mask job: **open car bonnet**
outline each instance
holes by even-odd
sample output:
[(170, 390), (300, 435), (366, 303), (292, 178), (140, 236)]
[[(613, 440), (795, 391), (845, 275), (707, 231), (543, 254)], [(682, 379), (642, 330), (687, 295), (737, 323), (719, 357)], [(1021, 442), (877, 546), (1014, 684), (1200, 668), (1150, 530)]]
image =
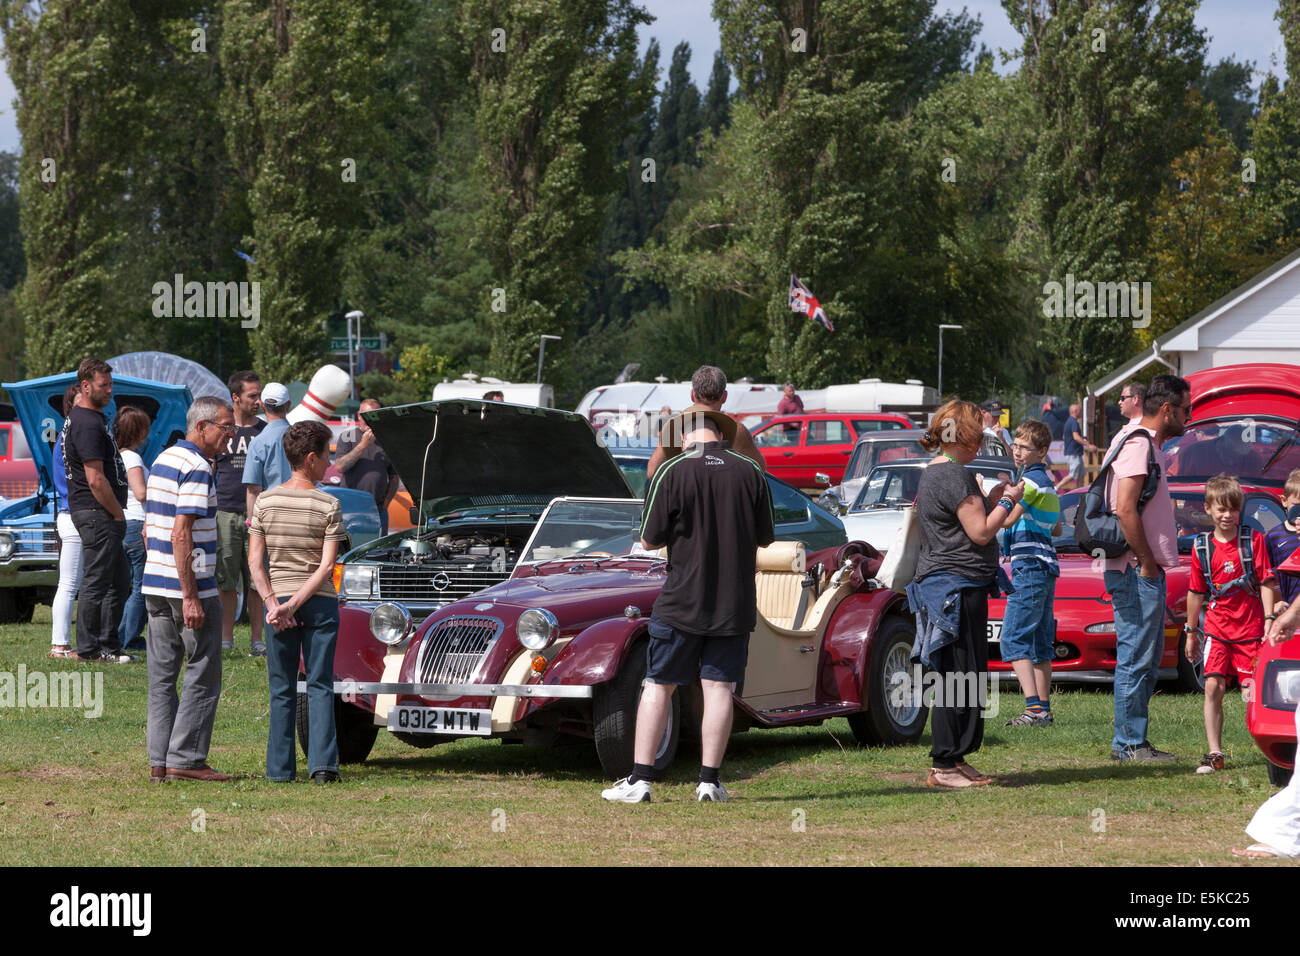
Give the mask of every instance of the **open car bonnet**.
[[(77, 379), (74, 371), (5, 385), (27, 438), (39, 477), (41, 493), (49, 493), (52, 489), (51, 469), (53, 448), (63, 426), (62, 401), (68, 385)], [(150, 465), (157, 456), (174, 438), (184, 436), (186, 413), (192, 400), (189, 389), (182, 386), (117, 375), (113, 375), (113, 399), (104, 411), (111, 423), (119, 406), (129, 404), (137, 407), (149, 414), (151, 429), (147, 441), (139, 451), (146, 465)]]
[(362, 415), (416, 502), (452, 496), (580, 496), (614, 498), (635, 497), (610, 454), (584, 419), (572, 412), (494, 402), (457, 399), (376, 409)]

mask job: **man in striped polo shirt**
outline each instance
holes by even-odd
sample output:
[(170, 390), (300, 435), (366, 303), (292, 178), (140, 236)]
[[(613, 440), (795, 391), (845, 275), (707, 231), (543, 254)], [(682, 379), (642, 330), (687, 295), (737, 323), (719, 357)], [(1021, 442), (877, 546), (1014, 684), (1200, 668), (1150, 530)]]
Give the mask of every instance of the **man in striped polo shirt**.
[[(216, 503), (211, 461), (235, 431), (232, 405), (218, 398), (200, 397), (188, 408), (185, 438), (163, 452), (155, 461), (147, 486), (145, 535), (147, 552), (142, 588), (149, 617), (148, 642), (149, 695), (147, 737), (152, 779), (224, 781), (232, 778), (207, 766), (207, 759), (221, 684), (222, 607), (215, 579)], [(183, 664), (185, 670), (182, 694), (178, 704), (176, 684)]]

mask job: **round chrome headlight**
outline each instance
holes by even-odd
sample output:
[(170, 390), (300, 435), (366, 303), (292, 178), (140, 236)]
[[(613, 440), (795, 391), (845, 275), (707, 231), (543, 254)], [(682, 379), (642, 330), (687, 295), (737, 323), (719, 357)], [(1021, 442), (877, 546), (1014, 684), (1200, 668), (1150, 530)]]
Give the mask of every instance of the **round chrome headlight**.
[(12, 556), (14, 549), (14, 539), (12, 533), (8, 532), (0, 532), (0, 560), (7, 560)]
[(392, 603), (382, 603), (372, 611), (369, 619), (371, 633), (378, 640), (388, 646), (393, 646), (402, 642), (409, 634), (412, 624), (411, 614), (402, 606)]
[(559, 633), (559, 623), (555, 615), (544, 609), (533, 608), (526, 611), (519, 617), (516, 626), (517, 635), (521, 644), (529, 650), (540, 651), (553, 642)]

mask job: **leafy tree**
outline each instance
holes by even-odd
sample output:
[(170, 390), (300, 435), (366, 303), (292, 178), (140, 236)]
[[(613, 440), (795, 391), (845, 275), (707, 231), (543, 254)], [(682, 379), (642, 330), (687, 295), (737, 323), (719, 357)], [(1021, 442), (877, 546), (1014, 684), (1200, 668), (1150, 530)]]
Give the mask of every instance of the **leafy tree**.
[(701, 127), (716, 136), (730, 124), (730, 94), (731, 72), (720, 49), (715, 55), (708, 86), (701, 109)]
[[(1204, 35), (1194, 24), (1196, 0), (1167, 0), (1156, 7), (1147, 0), (1062, 0), (1047, 7), (1035, 0), (1003, 0), (1011, 24), (1024, 37), (1022, 70), (1036, 107), (1034, 126), (1039, 138), (1029, 166), (1035, 224), (1045, 238), (1048, 266), (1044, 278), (1065, 284), (1070, 274), (1077, 281), (1139, 281), (1146, 277), (1145, 253), (1153, 208), (1171, 161), (1200, 141), (1204, 129), (1185, 110), (1185, 91), (1201, 76)], [(1038, 345), (1055, 356), (1066, 384), (1073, 389), (1128, 357), (1135, 346), (1131, 318), (1091, 316), (1047, 323)]]
[(476, 174), (484, 197), (473, 239), (494, 269), (493, 283), (479, 290), (476, 313), (486, 318), (492, 331), (491, 370), (503, 378), (518, 378), (531, 373), (541, 333), (560, 334), (557, 360), (571, 347), (581, 298), (583, 273), (591, 259), (602, 213), (619, 180), (614, 157), (632, 121), (647, 108), (652, 89), (637, 69), (635, 29), (649, 17), (629, 0), (571, 0), (562, 4), (538, 0), (463, 0), (459, 32), (472, 51), (472, 108), (479, 140)]
[(1249, 145), (1251, 123), (1255, 113), (1255, 97), (1250, 83), (1255, 64), (1249, 61), (1239, 62), (1230, 56), (1221, 60), (1205, 72), (1199, 84), (1202, 96), (1214, 106), (1220, 123), (1238, 150), (1245, 150)]

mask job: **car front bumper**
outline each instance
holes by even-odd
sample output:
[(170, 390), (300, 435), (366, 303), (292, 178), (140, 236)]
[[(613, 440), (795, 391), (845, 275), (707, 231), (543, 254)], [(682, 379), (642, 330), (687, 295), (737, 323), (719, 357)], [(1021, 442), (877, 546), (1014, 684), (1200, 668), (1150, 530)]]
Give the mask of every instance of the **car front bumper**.
[[(346, 698), (364, 695), (384, 695), (417, 696), (433, 700), (454, 700), (465, 697), (510, 697), (588, 699), (592, 697), (594, 688), (588, 685), (413, 683), (409, 682), (365, 682), (344, 680), (334, 682), (333, 692)], [(306, 682), (300, 680), (296, 686), (299, 693), (307, 692)]]

